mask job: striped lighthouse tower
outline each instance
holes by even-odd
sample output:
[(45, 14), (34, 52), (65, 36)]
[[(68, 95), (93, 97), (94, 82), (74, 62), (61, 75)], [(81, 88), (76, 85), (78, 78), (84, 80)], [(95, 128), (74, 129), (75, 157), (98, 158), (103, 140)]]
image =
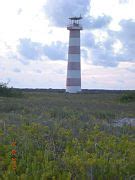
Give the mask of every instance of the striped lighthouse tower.
[(83, 29), (81, 25), (79, 24), (79, 20), (83, 19), (82, 18), (81, 16), (79, 17), (75, 17), (69, 18), (71, 22), (67, 27), (67, 28), (70, 32), (69, 39), (68, 59), (67, 73), (66, 88), (66, 92), (72, 93), (76, 93), (81, 91), (81, 72), (80, 55), (80, 30), (82, 30)]

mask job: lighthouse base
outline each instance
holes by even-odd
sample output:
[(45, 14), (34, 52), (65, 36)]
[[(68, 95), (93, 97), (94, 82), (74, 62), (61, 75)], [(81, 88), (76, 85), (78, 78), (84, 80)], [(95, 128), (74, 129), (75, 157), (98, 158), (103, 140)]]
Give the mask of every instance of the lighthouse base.
[(79, 86), (69, 86), (66, 88), (66, 92), (70, 93), (74, 93), (81, 92), (81, 87)]

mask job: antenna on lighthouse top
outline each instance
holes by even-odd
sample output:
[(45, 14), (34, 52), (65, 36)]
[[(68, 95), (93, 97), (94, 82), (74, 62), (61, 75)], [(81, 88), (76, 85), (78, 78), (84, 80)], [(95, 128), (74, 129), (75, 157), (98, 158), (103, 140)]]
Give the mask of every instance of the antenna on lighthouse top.
[(82, 17), (80, 13), (80, 17), (76, 17), (76, 16), (68, 18), (71, 20), (81, 20), (82, 18)]

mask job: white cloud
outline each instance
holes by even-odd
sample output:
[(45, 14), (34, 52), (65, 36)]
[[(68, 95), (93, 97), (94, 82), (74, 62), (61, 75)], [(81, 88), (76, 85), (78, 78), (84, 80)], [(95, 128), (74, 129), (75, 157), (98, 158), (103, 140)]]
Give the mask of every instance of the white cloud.
[(134, 0), (130, 0), (126, 3), (125, 4), (119, 3), (119, 0), (104, 0), (100, 1), (98, 0), (94, 0), (92, 1), (91, 2), (91, 8), (90, 13), (91, 15), (96, 17), (97, 16), (101, 15), (102, 14), (110, 15), (115, 21), (120, 21), (122, 19), (128, 19), (132, 18), (135, 19), (135, 12), (134, 10), (135, 6), (135, 2)]
[(128, 70), (134, 66), (135, 66), (135, 63), (127, 63), (123, 62), (116, 68), (107, 68), (86, 63), (83, 62), (82, 67), (82, 86), (83, 88), (98, 89), (135, 89), (135, 72)]

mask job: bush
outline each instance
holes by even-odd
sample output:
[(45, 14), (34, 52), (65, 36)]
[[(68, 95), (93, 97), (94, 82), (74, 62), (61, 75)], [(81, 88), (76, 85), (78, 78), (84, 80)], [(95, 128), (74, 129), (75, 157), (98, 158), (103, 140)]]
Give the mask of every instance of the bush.
[(128, 92), (130, 93), (125, 93), (121, 95), (120, 100), (120, 102), (125, 103), (131, 102), (135, 102), (135, 92)]
[(19, 90), (15, 89), (12, 87), (8, 87), (8, 83), (0, 83), (0, 96), (7, 97), (21, 97), (22, 96), (22, 92)]
[(7, 87), (7, 83), (0, 83), (0, 96), (10, 96), (12, 92), (12, 89)]

